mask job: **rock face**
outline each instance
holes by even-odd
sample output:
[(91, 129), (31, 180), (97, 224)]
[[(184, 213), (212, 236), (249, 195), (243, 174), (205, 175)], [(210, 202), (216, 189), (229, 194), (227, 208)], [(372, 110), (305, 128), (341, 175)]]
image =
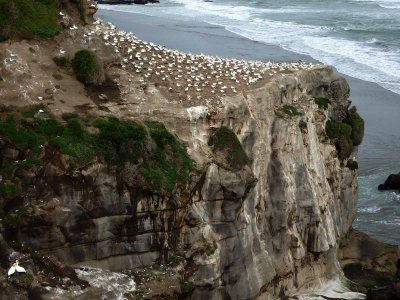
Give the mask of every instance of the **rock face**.
[[(16, 240), (43, 254), (54, 254), (64, 262), (70, 264), (84, 263), (92, 266), (118, 270), (149, 265), (167, 260), (170, 253), (180, 245), (186, 250), (187, 265), (185, 277), (195, 287), (192, 297), (196, 299), (241, 299), (285, 295), (316, 285), (337, 273), (336, 254), (339, 240), (348, 230), (354, 218), (357, 186), (354, 172), (342, 166), (334, 146), (324, 139), (323, 129), (326, 118), (347, 107), (348, 86), (344, 80), (333, 75), (331, 68), (325, 67), (276, 80), (244, 95), (224, 98), (224, 109), (217, 115), (210, 116), (211, 106), (186, 107), (173, 104), (158, 112), (158, 117), (188, 145), (189, 152), (198, 162), (202, 174), (192, 177), (189, 187), (180, 189), (172, 196), (144, 192), (136, 186), (129, 168), (116, 170), (98, 162), (69, 175), (56, 158), (40, 172), (18, 174), (24, 185), (25, 201), (33, 206), (18, 228), (9, 228), (5, 234), (6, 240)], [(236, 132), (251, 162), (241, 167), (230, 166), (207, 145), (213, 129), (223, 125)], [(295, 105), (305, 113), (300, 117), (283, 116), (277, 113), (283, 104)], [(322, 96), (332, 98), (333, 106), (327, 111), (319, 110), (311, 96)], [(135, 118), (143, 117), (148, 109), (157, 109), (157, 105), (148, 104), (135, 111)], [(124, 107), (109, 105), (113, 115), (124, 115)], [(299, 129), (299, 119), (306, 121), (307, 129)], [(9, 149), (3, 149), (4, 154), (14, 152)]]
[(400, 173), (396, 174), (390, 174), (383, 184), (380, 184), (378, 187), (379, 190), (396, 190), (400, 191)]
[[(15, 207), (25, 205), (24, 215), (14, 219), (13, 226), (1, 228), (5, 241), (44, 254), (53, 254), (66, 264), (83, 264), (115, 271), (167, 262), (179, 248), (184, 250), (185, 264), (181, 275), (190, 288), (191, 299), (279, 299), (320, 285), (340, 273), (337, 256), (339, 243), (348, 231), (355, 217), (357, 188), (356, 172), (346, 167), (346, 161), (340, 161), (335, 146), (325, 135), (326, 120), (343, 116), (348, 107), (349, 86), (344, 79), (335, 75), (331, 67), (326, 66), (274, 76), (232, 96), (221, 97), (218, 105), (200, 96), (188, 103), (175, 98), (142, 78), (123, 69), (116, 53), (110, 51), (95, 34), (88, 45), (83, 38), (84, 29), (67, 31), (63, 40), (60, 36), (54, 49), (38, 46), (34, 49), (24, 42), (0, 46), (1, 71), (0, 92), (2, 104), (20, 106), (43, 103), (57, 116), (62, 112), (80, 111), (93, 116), (110, 116), (141, 121), (150, 120), (160, 121), (185, 144), (191, 157), (197, 162), (199, 172), (192, 174), (188, 186), (177, 186), (172, 195), (146, 191), (136, 184), (135, 173), (129, 165), (119, 168), (108, 166), (99, 160), (73, 172), (67, 172), (64, 157), (57, 155), (43, 167), (14, 174), (14, 180), (21, 182), (22, 196), (12, 202)], [(87, 97), (85, 87), (76, 81), (69, 70), (56, 67), (51, 58), (63, 48), (67, 57), (72, 57), (77, 48), (94, 47), (107, 66), (105, 71), (108, 79), (112, 79), (121, 98), (119, 102), (105, 99), (101, 104)], [(228, 162), (223, 152), (214, 150), (212, 134), (222, 126), (228, 128), (237, 136), (248, 158), (242, 163)], [(1, 163), (19, 158), (21, 153), (10, 145), (0, 142)], [(313, 97), (325, 97), (331, 102), (327, 110), (318, 107)], [(298, 114), (286, 114), (283, 107), (297, 107)], [(43, 99), (43, 90), (50, 90), (52, 95)]]

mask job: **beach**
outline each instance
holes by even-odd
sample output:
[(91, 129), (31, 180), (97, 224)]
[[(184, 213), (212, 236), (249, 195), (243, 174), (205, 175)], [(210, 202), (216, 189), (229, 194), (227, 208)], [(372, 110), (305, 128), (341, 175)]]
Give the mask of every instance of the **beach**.
[[(355, 223), (355, 227), (366, 232), (383, 241), (400, 244), (400, 235), (392, 232), (398, 228), (400, 223), (398, 219), (400, 198), (395, 194), (380, 193), (373, 186), (379, 184), (389, 172), (400, 171), (400, 161), (399, 157), (400, 145), (400, 137), (398, 127), (398, 116), (400, 112), (400, 95), (390, 91), (374, 83), (354, 78), (346, 75), (340, 74), (346, 78), (350, 86), (351, 92), (350, 99), (353, 105), (357, 106), (359, 112), (365, 121), (365, 133), (363, 142), (358, 151), (360, 192), (359, 215)], [(293, 62), (300, 61), (319, 63), (311, 57), (286, 50), (280, 47), (251, 40), (226, 30), (223, 27), (199, 21), (189, 21), (116, 11), (101, 6), (97, 16), (106, 22), (110, 22), (122, 30), (131, 32), (140, 39), (184, 52), (199, 53), (229, 58), (281, 62)], [(370, 232), (370, 223), (385, 221), (386, 216), (390, 222), (376, 223), (380, 226), (379, 232)], [(375, 204), (377, 210), (370, 209), (372, 200), (377, 201), (382, 198), (381, 203)], [(386, 212), (382, 215), (375, 214), (380, 211)], [(369, 184), (368, 189), (363, 185)]]

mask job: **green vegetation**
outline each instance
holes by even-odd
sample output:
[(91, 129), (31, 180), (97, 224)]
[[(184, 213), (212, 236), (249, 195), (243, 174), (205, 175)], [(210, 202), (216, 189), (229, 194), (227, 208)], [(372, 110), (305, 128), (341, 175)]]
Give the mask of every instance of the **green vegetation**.
[(249, 159), (235, 133), (231, 130), (226, 127), (222, 126), (223, 127), (218, 128), (215, 132), (211, 138), (210, 143), (213, 147), (214, 152), (220, 151), (220, 152), (224, 153), (227, 160), (231, 167), (241, 167), (249, 163)]
[(5, 199), (8, 200), (12, 199), (20, 195), (20, 191), (19, 187), (13, 184), (3, 183), (1, 183), (0, 186), (0, 196)]
[(353, 143), (351, 139), (351, 133), (352, 129), (350, 125), (341, 122), (337, 122), (329, 120), (326, 124), (326, 132), (327, 136), (331, 139), (336, 139), (336, 147), (338, 151), (339, 158), (343, 160), (351, 154), (353, 150)]
[(85, 83), (89, 83), (93, 82), (95, 77), (97, 76), (100, 71), (100, 65), (98, 59), (96, 55), (92, 50), (84, 49), (77, 52), (71, 62), (74, 71), (78, 79), (79, 80)]
[[(128, 164), (135, 167), (145, 180), (139, 184), (144, 188), (163, 191), (171, 193), (177, 184), (185, 184), (188, 180), (190, 171), (195, 169), (194, 163), (190, 158), (182, 144), (170, 133), (166, 129), (163, 124), (156, 122), (148, 122), (144, 125), (131, 121), (123, 121), (115, 118), (91, 120), (86, 118), (84, 123), (76, 114), (66, 114), (62, 116), (64, 121), (57, 120), (46, 112), (37, 113), (38, 108), (34, 107), (19, 113), (4, 115), (0, 120), (0, 137), (9, 143), (11, 148), (18, 149), (24, 159), (7, 163), (0, 169), (1, 175), (5, 178), (10, 178), (15, 170), (44, 165), (46, 159), (51, 160), (55, 156), (43, 157), (43, 149), (48, 147), (66, 156), (71, 170), (87, 165), (97, 157), (101, 158), (110, 165), (122, 167)], [(0, 187), (0, 193), (8, 197), (15, 194), (12, 186), (4, 185)]]
[(347, 117), (342, 121), (345, 123), (351, 126), (352, 130), (351, 134), (351, 138), (353, 142), (354, 145), (357, 146), (361, 144), (364, 134), (364, 121), (360, 116), (357, 111), (357, 109), (354, 105), (349, 111)]
[(164, 187), (166, 190), (171, 192), (177, 181), (178, 182), (188, 182), (190, 170), (194, 170), (194, 164), (188, 155), (185, 149), (172, 134), (168, 132), (163, 124), (158, 122), (146, 122), (151, 137), (155, 142), (157, 146), (152, 156), (152, 159), (145, 164), (145, 169), (143, 169), (143, 175), (154, 184), (156, 188)]
[(326, 123), (326, 127), (325, 131), (327, 136), (331, 139), (334, 139), (336, 142), (336, 147), (338, 151), (339, 157), (342, 160), (348, 157), (352, 152), (354, 147), (360, 144), (362, 140), (364, 132), (364, 121), (359, 115), (355, 107), (352, 107), (348, 112), (346, 118), (344, 118), (342, 122), (339, 122), (330, 120)]
[(55, 36), (59, 31), (57, 11), (55, 1), (49, 0), (0, 0), (0, 42), (14, 36), (19, 36), (25, 38), (47, 38)]
[(317, 104), (320, 109), (324, 109), (325, 110), (327, 109), (329, 104), (331, 103), (329, 99), (322, 97), (314, 97), (314, 100), (316, 104)]
[(290, 116), (300, 116), (304, 114), (300, 112), (299, 112), (296, 107), (289, 105), (284, 105), (282, 109), (283, 112)]
[(353, 171), (358, 169), (358, 162), (354, 160), (350, 159), (347, 163), (346, 167), (347, 167), (351, 170)]
[(331, 139), (338, 139), (345, 138), (349, 140), (351, 140), (351, 133), (352, 129), (350, 125), (341, 122), (337, 122), (329, 120), (326, 125), (326, 132), (327, 136)]
[(62, 56), (55, 56), (53, 59), (54, 63), (58, 66), (61, 67), (65, 67), (67, 65), (68, 61), (66, 57)]

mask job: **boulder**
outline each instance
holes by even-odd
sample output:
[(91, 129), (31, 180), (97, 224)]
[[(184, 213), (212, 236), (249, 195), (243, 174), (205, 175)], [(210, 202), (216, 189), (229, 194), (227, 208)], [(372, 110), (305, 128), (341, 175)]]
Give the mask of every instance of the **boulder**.
[(379, 185), (378, 188), (378, 190), (396, 190), (400, 191), (400, 173), (396, 174), (390, 174), (384, 183)]

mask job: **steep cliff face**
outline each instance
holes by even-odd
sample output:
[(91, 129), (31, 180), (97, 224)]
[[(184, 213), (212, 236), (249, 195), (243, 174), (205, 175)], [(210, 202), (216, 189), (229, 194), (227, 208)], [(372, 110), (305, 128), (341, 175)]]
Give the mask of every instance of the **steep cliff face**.
[[(1, 48), (3, 84), (15, 88), (1, 91), (5, 106), (44, 102), (36, 97), (44, 92), (47, 108), (56, 115), (65, 112), (76, 111), (94, 116), (113, 116), (141, 121), (150, 119), (160, 121), (186, 145), (190, 155), (197, 163), (198, 172), (192, 172), (188, 186), (177, 186), (172, 194), (148, 191), (139, 186), (130, 166), (112, 168), (99, 159), (73, 172), (63, 167), (63, 157), (56, 157), (39, 170), (21, 172), (15, 175), (22, 184), (24, 193), (19, 205), (29, 205), (28, 213), (18, 220), (18, 226), (8, 227), (3, 233), (7, 241), (44, 254), (55, 254), (67, 264), (85, 264), (117, 271), (166, 262), (177, 249), (185, 249), (182, 277), (192, 285), (192, 299), (252, 299), (274, 299), (316, 287), (339, 273), (336, 255), (339, 242), (348, 231), (356, 214), (356, 172), (346, 167), (346, 161), (339, 160), (336, 148), (325, 134), (326, 120), (341, 117), (347, 112), (349, 88), (345, 80), (335, 75), (330, 67), (324, 66), (277, 76), (230, 96), (220, 97), (217, 103), (201, 97), (187, 103), (167, 95), (154, 84), (138, 82), (138, 76), (120, 67), (117, 56), (110, 59), (111, 51), (96, 37), (90, 40), (90, 46), (95, 47), (105, 63), (107, 77), (112, 79), (119, 98), (106, 101), (94, 101), (88, 88), (75, 81), (71, 72), (52, 66), (51, 58), (60, 46), (71, 56), (77, 45), (72, 40), (59, 38), (49, 47), (37, 46), (31, 49), (24, 42)], [(216, 130), (223, 127), (238, 137), (242, 147), (229, 137), (224, 142), (228, 147), (217, 148)], [(1, 147), (3, 160), (18, 160), (23, 154), (3, 143)], [(315, 103), (314, 96), (330, 99), (330, 104), (326, 110)], [(38, 88), (37, 77), (44, 84)], [(68, 94), (72, 101), (64, 101)], [(86, 47), (82, 39), (79, 46)], [(11, 67), (19, 71), (12, 74)], [(20, 99), (17, 104), (10, 99)]]
[[(357, 187), (354, 172), (344, 167), (337, 158), (336, 149), (325, 139), (323, 127), (327, 117), (337, 109), (341, 112), (347, 106), (348, 86), (344, 80), (334, 76), (329, 68), (320, 68), (276, 81), (240, 97), (225, 99), (225, 113), (215, 123), (227, 125), (237, 133), (252, 161), (249, 167), (257, 181), (247, 193), (243, 193), (247, 186), (243, 175), (212, 162), (207, 167), (202, 185), (192, 196), (192, 207), (199, 219), (196, 229), (190, 228), (185, 240), (188, 245), (193, 244), (201, 234), (217, 245), (217, 252), (210, 257), (195, 256), (194, 260), (198, 268), (192, 277), (199, 288), (194, 294), (201, 298), (218, 295), (223, 298), (227, 296), (238, 299), (245, 299), (255, 297), (286, 295), (295, 290), (302, 289), (335, 275), (338, 270), (336, 266), (336, 254), (338, 242), (348, 230), (355, 216), (356, 196)], [(305, 113), (300, 117), (281, 117), (276, 114), (283, 105), (293, 105)], [(310, 95), (332, 98), (334, 105), (328, 113), (318, 108)], [(193, 138), (199, 143), (207, 134), (206, 118), (197, 118), (203, 130), (195, 126)], [(299, 128), (299, 120), (306, 122), (307, 127)], [(217, 289), (210, 292), (210, 287)]]

